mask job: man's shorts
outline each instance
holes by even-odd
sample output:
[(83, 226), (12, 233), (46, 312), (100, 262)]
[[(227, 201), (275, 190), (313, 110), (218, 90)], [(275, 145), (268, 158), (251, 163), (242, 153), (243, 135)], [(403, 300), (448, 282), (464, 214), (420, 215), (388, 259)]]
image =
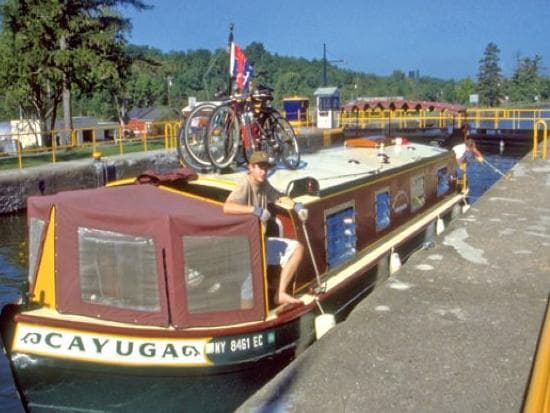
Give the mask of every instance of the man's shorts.
[[(294, 252), (298, 244), (296, 240), (274, 237), (268, 237), (266, 242), (267, 254), (267, 265), (279, 265), (282, 267), (286, 264)], [(253, 300), (253, 295), (251, 274), (249, 274), (241, 286), (241, 300)]]
[(267, 265), (279, 265), (282, 267), (284, 267), (294, 252), (298, 244), (296, 240), (284, 238), (274, 237), (268, 237), (266, 245), (267, 253)]

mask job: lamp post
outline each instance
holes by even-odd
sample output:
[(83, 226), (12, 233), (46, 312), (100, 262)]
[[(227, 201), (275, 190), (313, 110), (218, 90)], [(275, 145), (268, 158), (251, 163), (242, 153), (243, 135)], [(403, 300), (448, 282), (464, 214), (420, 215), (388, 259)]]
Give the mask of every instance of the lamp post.
[(171, 89), (173, 82), (173, 77), (172, 75), (168, 75), (166, 76), (167, 86), (167, 95), (168, 107), (171, 107)]

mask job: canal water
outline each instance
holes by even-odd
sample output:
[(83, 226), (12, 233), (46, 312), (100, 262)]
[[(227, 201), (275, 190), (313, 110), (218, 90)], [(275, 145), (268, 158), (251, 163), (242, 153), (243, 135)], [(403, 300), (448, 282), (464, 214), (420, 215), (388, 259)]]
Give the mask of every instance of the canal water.
[[(177, 387), (171, 388), (171, 382), (162, 383), (161, 399), (153, 400), (145, 396), (135, 403), (126, 405), (122, 404), (115, 407), (98, 404), (92, 408), (88, 407), (78, 411), (148, 411), (168, 409), (174, 411), (190, 411), (229, 412), (234, 410), (257, 390), (273, 377), (286, 363), (281, 362), (259, 369), (249, 370), (242, 373), (213, 376), (207, 379), (196, 377), (186, 380), (178, 379)], [(14, 301), (18, 298), (26, 277), (27, 259), (27, 242), (26, 219), (24, 214), (0, 215), (0, 309), (6, 303)], [(468, 167), (468, 176), (470, 184), (470, 203), (473, 203), (502, 176), (486, 165), (471, 161)], [(7, 360), (0, 352), (0, 411), (18, 412), (23, 410), (17, 395)], [(490, 153), (490, 147), (482, 151), (487, 160), (505, 175), (521, 157), (525, 155), (526, 150), (515, 148), (514, 152)], [(32, 411), (59, 411), (59, 406), (71, 405), (75, 394), (60, 394), (45, 384), (42, 397), (50, 402), (50, 407), (45, 405)], [(128, 386), (139, 386), (139, 380), (133, 380)], [(105, 388), (106, 393), (111, 389)]]

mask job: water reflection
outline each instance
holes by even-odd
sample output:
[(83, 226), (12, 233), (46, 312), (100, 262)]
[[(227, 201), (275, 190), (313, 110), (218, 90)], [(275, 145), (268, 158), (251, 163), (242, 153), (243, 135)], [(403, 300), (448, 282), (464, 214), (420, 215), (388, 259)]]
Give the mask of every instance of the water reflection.
[(0, 216), (0, 304), (13, 301), (18, 298), (20, 289), (26, 278), (27, 258), (27, 236), (25, 228), (26, 224), (26, 218), (24, 214), (23, 213)]

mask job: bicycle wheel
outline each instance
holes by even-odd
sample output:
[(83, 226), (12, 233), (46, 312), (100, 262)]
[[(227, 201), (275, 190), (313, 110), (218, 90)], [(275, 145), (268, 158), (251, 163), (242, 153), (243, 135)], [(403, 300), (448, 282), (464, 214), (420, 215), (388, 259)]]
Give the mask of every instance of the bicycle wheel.
[(222, 169), (228, 167), (234, 160), (239, 148), (240, 136), (240, 126), (236, 112), (228, 105), (222, 105), (215, 109), (208, 124), (208, 130), (206, 138), (206, 151), (211, 162), (216, 167)]
[(273, 112), (271, 115), (272, 121), (273, 134), (279, 146), (279, 154), (286, 166), (290, 169), (295, 169), (299, 166), (300, 160), (300, 151), (296, 136), (290, 124), (277, 112)]
[(210, 103), (203, 103), (194, 108), (189, 115), (183, 127), (179, 132), (179, 144), (178, 149), (180, 152), (180, 157), (185, 161), (183, 149), (188, 156), (192, 164), (196, 163), (200, 167), (208, 166), (212, 166), (206, 150), (206, 138), (208, 123), (217, 105)]

